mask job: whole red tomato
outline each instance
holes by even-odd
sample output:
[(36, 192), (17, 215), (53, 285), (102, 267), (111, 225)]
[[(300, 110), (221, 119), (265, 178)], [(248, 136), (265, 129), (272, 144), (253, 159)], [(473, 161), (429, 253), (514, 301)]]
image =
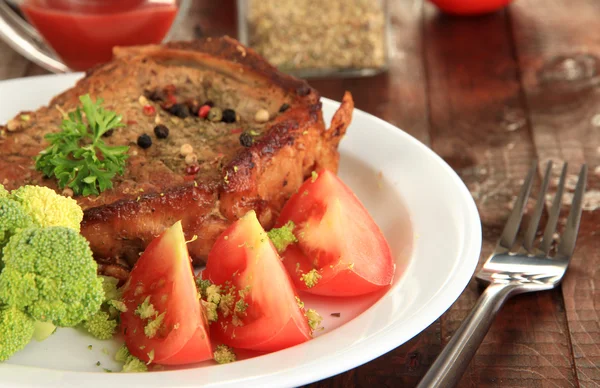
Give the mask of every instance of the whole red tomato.
[(475, 15), (489, 13), (499, 10), (509, 4), (513, 0), (428, 0), (437, 6), (446, 13), (457, 15)]

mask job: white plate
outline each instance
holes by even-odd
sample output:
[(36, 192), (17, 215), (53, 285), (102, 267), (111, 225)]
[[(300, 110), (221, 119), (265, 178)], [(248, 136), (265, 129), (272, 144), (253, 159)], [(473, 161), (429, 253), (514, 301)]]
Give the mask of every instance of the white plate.
[[(447, 310), (465, 288), (475, 269), (481, 246), (481, 227), (476, 207), (469, 192), (459, 178), (445, 162), (425, 146), (401, 130), (366, 113), (355, 110), (352, 124), (341, 144), (341, 161), (339, 175), (356, 193), (384, 232), (394, 253), (399, 271), (391, 288), (378, 294), (360, 298), (342, 299), (305, 298), (306, 304), (317, 309), (324, 317), (325, 330), (309, 342), (274, 353), (223, 365), (216, 365), (211, 362), (179, 370), (137, 374), (105, 373), (102, 368), (118, 368), (111, 359), (118, 345), (111, 341), (97, 341), (72, 329), (60, 329), (46, 341), (39, 343), (34, 341), (8, 361), (0, 365), (0, 380), (3, 386), (88, 387), (108, 387), (140, 385), (146, 387), (229, 386), (297, 386), (329, 377), (365, 363), (401, 345), (423, 330)], [(14, 79), (0, 83), (0, 122), (5, 122), (22, 110), (35, 109), (49, 101), (51, 97), (74, 84), (81, 74)], [(328, 123), (339, 103), (323, 98), (323, 112)], [(404, 209), (408, 210), (412, 224), (413, 235), (407, 225)], [(335, 312), (341, 313), (340, 319), (330, 316)], [(92, 351), (86, 347), (93, 343)]]

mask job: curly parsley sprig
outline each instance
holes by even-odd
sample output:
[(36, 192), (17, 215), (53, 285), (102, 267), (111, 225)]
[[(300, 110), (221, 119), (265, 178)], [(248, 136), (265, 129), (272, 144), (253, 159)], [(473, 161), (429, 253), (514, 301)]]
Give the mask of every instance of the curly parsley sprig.
[(104, 102), (101, 98), (93, 102), (87, 93), (79, 98), (83, 106), (68, 114), (68, 119), (64, 119), (60, 127), (61, 132), (46, 134), (45, 139), (51, 144), (37, 156), (35, 167), (49, 177), (56, 177), (60, 188), (70, 187), (74, 193), (86, 196), (92, 194), (96, 195), (112, 187), (112, 180), (116, 174), (123, 174), (129, 146), (108, 146), (102, 139), (102, 135), (113, 129), (124, 126), (121, 121), (122, 117), (115, 112), (106, 110), (100, 105)]

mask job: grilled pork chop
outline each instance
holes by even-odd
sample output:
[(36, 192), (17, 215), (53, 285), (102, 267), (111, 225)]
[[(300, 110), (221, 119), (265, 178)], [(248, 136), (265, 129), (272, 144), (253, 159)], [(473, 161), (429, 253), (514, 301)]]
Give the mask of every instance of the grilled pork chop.
[[(305, 82), (279, 72), (254, 52), (233, 39), (226, 37), (189, 42), (175, 42), (164, 45), (115, 49), (115, 60), (92, 69), (72, 88), (55, 97), (48, 106), (33, 112), (24, 112), (0, 129), (0, 182), (10, 189), (26, 184), (44, 185), (61, 192), (54, 178), (47, 178), (34, 169), (34, 157), (48, 145), (43, 135), (58, 130), (64, 114), (79, 106), (79, 96), (89, 93), (93, 99), (103, 98), (105, 107), (122, 115), (126, 126), (115, 130), (105, 141), (109, 145), (130, 145), (125, 173), (113, 180), (114, 187), (96, 196), (75, 196), (84, 211), (82, 233), (89, 241), (103, 272), (117, 277), (122, 272), (117, 265), (132, 266), (150, 241), (177, 220), (181, 220), (187, 240), (198, 237), (187, 245), (195, 265), (204, 262), (216, 237), (232, 222), (253, 208), (264, 228), (271, 228), (285, 202), (314, 170), (325, 168), (337, 172), (339, 155), (337, 149), (351, 119), (353, 102), (348, 92), (327, 131), (323, 121), (319, 94)], [(202, 104), (219, 108), (225, 116), (220, 120), (198, 117)], [(138, 138), (144, 134), (150, 135), (153, 144), (148, 148), (139, 147)], [(168, 128), (168, 137), (161, 139), (153, 132), (158, 123)], [(185, 144), (186, 154), (193, 148), (192, 156), (184, 157), (181, 151)]]

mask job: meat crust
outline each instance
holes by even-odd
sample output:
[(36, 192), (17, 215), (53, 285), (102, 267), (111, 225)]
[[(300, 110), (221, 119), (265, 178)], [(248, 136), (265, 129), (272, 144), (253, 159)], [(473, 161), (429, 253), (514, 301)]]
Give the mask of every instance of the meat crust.
[[(75, 198), (84, 210), (82, 233), (89, 241), (96, 258), (108, 272), (119, 273), (118, 268), (132, 266), (151, 240), (176, 221), (181, 220), (193, 262), (198, 265), (203, 262), (217, 236), (232, 222), (250, 210), (255, 210), (262, 225), (267, 229), (271, 227), (285, 202), (314, 170), (325, 169), (337, 172), (339, 156), (338, 146), (351, 120), (354, 102), (347, 92), (329, 130), (324, 127), (319, 93), (305, 82), (279, 72), (251, 49), (228, 37), (167, 44), (115, 49), (114, 61), (92, 69), (73, 87), (53, 98), (49, 105), (33, 112), (23, 112), (0, 129), (0, 180), (9, 190), (25, 184), (45, 185), (61, 192), (54, 179), (45, 178), (33, 168), (35, 156), (48, 145), (43, 135), (58, 130), (64, 114), (79, 106), (79, 96), (89, 93), (93, 99), (103, 98), (105, 107), (122, 115), (125, 125), (105, 140), (110, 145), (130, 145), (125, 175), (115, 178), (113, 188), (95, 196)], [(233, 123), (213, 122), (191, 115), (182, 119), (169, 111), (173, 103), (192, 107), (210, 100), (216, 107), (234, 109), (240, 119)], [(180, 152), (182, 144), (191, 144), (198, 160), (191, 171)], [(154, 136), (153, 129), (158, 122), (170, 128), (169, 138), (162, 140)], [(148, 149), (138, 148), (136, 141), (141, 134), (150, 134), (154, 144)], [(271, 117), (267, 123), (256, 123), (254, 115), (260, 109), (266, 109)], [(240, 133), (252, 133), (253, 143), (245, 146), (240, 143)], [(145, 105), (153, 106), (155, 113), (149, 115)], [(29, 120), (19, 119), (25, 113)]]

